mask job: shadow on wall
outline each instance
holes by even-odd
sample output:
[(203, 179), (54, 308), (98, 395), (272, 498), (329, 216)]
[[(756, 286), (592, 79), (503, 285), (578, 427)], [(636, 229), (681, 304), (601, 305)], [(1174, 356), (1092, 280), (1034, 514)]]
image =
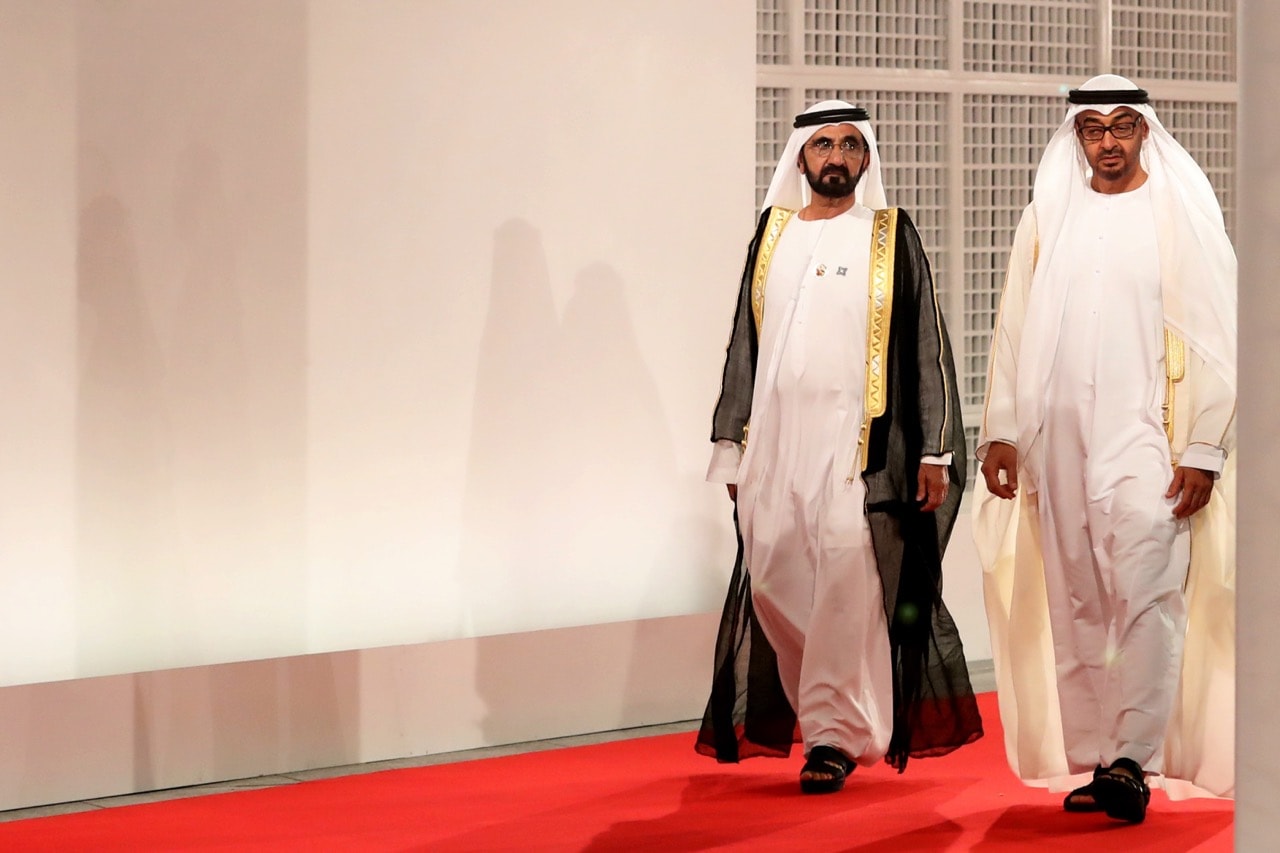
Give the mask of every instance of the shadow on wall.
[[(173, 636), (175, 627), (169, 610), (156, 602), (176, 599), (181, 581), (174, 570), (174, 522), (166, 488), (171, 481), (172, 431), (164, 409), (159, 342), (141, 290), (137, 251), (130, 214), (115, 194), (108, 192), (89, 200), (80, 212), (78, 254), (78, 345), (80, 369), (77, 391), (77, 666), (82, 672), (102, 672), (118, 660), (151, 661)], [(130, 626), (123, 636), (119, 626)]]
[[(647, 555), (679, 533), (674, 508), (661, 505), (660, 496), (672, 493), (676, 472), (674, 450), (657, 386), (642, 357), (627, 307), (624, 283), (614, 268), (599, 262), (580, 271), (562, 317), (557, 313), (541, 234), (525, 220), (509, 220), (496, 231), (490, 304), (481, 344), (464, 509), (459, 584), (467, 601), (461, 632), (478, 637), (652, 615), (662, 610), (663, 594)], [(510, 680), (515, 673), (547, 668), (547, 661), (521, 661), (519, 643), (483, 642), (477, 646), (476, 686), (490, 713), (481, 723), (486, 743), (510, 742), (524, 727), (501, 720), (519, 704), (519, 687)], [(619, 718), (642, 697), (628, 695), (630, 661), (617, 659), (602, 669), (598, 660), (578, 676), (585, 682), (600, 682), (596, 695), (613, 697)], [(586, 667), (587, 656), (566, 647), (563, 668)]]
[(80, 204), (78, 243), (76, 518), (77, 672), (86, 676), (299, 653), (306, 648), (306, 358), (308, 6), (303, 0), (285, 0), (265, 8), (249, 0), (213, 4), (78, 4), (77, 179)]

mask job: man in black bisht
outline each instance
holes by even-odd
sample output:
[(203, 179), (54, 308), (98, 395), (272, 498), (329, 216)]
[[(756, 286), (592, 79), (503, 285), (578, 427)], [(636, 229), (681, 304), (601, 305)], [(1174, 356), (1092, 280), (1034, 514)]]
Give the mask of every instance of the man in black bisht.
[(910, 757), (941, 755), (978, 738), (982, 732), (958, 634), (941, 598), (941, 557), (954, 523), (965, 481), (965, 447), (952, 356), (926, 257), (908, 215), (886, 204), (874, 134), (865, 111), (842, 101), (825, 101), (800, 114), (771, 184), (745, 266), (712, 434), (715, 445), (708, 480), (727, 484), (735, 505), (740, 547), (718, 637), (712, 694), (697, 742), (698, 751), (731, 762), (758, 755), (786, 757), (795, 741), (805, 746), (800, 788), (811, 793), (838, 791), (855, 765), (884, 760), (901, 771)]

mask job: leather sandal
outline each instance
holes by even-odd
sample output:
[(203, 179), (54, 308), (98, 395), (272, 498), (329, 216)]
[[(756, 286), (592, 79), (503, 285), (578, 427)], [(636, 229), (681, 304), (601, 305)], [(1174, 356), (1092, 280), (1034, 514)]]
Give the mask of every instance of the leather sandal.
[[(841, 790), (849, 773), (854, 769), (855, 763), (838, 750), (827, 745), (818, 745), (811, 750), (801, 771), (800, 785), (802, 792), (809, 794), (822, 793), (833, 793)], [(805, 778), (805, 773), (822, 774), (827, 778)]]
[(1141, 823), (1145, 818), (1146, 809), (1150, 798), (1150, 790), (1145, 782), (1143, 769), (1135, 762), (1127, 758), (1119, 758), (1100, 776), (1093, 781), (1094, 797), (1109, 817), (1131, 823)]
[(1096, 782), (1107, 770), (1102, 765), (1098, 765), (1093, 772), (1093, 781), (1073, 790), (1064, 798), (1063, 807), (1065, 811), (1079, 813), (1093, 813), (1103, 811), (1103, 807), (1097, 800), (1094, 787)]

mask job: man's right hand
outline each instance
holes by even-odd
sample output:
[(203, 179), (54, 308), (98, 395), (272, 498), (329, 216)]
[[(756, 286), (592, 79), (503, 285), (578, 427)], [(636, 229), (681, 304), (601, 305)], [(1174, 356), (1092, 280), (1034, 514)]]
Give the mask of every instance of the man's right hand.
[[(1013, 445), (1002, 442), (992, 442), (988, 446), (986, 455), (981, 468), (988, 489), (993, 495), (1005, 499), (1015, 498), (1017, 491), (1017, 450)], [(1001, 472), (1005, 474), (1003, 483), (1000, 479)]]

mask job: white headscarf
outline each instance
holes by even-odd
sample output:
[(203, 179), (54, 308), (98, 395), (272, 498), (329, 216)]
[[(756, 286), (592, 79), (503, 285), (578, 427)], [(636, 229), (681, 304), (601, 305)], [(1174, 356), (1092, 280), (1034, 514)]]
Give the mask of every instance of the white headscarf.
[[(796, 210), (806, 207), (811, 199), (811, 190), (803, 172), (797, 164), (802, 147), (818, 132), (824, 128), (847, 123), (857, 128), (862, 135), (870, 154), (867, 168), (855, 187), (855, 202), (871, 209), (881, 209), (888, 206), (881, 177), (880, 163), (875, 136), (869, 120), (851, 121), (839, 119), (828, 123), (795, 128), (781, 156), (763, 203), (763, 209), (774, 205)], [(804, 111), (801, 116), (831, 110), (853, 110), (858, 108), (848, 102), (837, 100), (817, 102)]]
[[(1077, 114), (1092, 109), (1105, 116), (1124, 106), (1141, 114), (1150, 130), (1139, 155), (1151, 186), (1160, 256), (1163, 305), (1166, 323), (1221, 376), (1234, 393), (1236, 386), (1236, 332), (1237, 268), (1235, 255), (1225, 231), (1221, 210), (1208, 178), (1194, 160), (1160, 122), (1149, 103), (1071, 103), (1062, 124), (1047, 145), (1036, 174), (1033, 199), (1040, 247), (1032, 287), (1043, 295), (1028, 312), (1020, 355), (1018, 406), (1029, 406), (1036, 429), (1043, 418), (1043, 391), (1056, 349), (1072, 262), (1054, 264), (1058, 239), (1072, 206), (1089, 192), (1092, 174), (1074, 129)], [(1145, 96), (1135, 84), (1121, 76), (1106, 74), (1089, 79), (1078, 92), (1130, 90)]]

